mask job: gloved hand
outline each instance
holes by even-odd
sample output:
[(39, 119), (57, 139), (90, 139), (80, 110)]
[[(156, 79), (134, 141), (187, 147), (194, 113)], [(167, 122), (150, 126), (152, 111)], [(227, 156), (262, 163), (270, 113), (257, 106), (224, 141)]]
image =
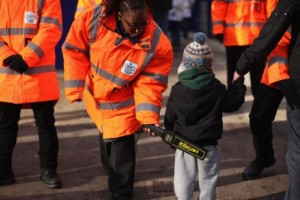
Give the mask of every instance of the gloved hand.
[(287, 102), (291, 108), (292, 109), (294, 110), (295, 109), (294, 106), (296, 106), (299, 110), (300, 108), (300, 92), (297, 91), (297, 89), (294, 84), (293, 80), (289, 79), (287, 79), (277, 82), (276, 83), (279, 89), (285, 97)]
[(215, 37), (220, 43), (223, 43), (224, 38), (223, 34), (216, 34)]
[(16, 55), (12, 55), (8, 57), (3, 60), (3, 62), (5, 65), (6, 66), (7, 66), (14, 60)]
[(22, 74), (23, 73), (27, 70), (29, 66), (28, 65), (23, 59), (21, 55), (17, 54), (15, 55), (13, 55), (8, 57), (3, 61), (6, 66), (10, 66), (9, 67), (17, 72)]

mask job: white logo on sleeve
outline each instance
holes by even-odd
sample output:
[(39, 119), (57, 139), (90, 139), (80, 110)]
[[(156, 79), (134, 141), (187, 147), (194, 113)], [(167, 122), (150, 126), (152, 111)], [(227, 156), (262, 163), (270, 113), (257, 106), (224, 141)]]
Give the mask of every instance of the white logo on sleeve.
[(127, 60), (126, 59), (125, 63), (124, 63), (122, 68), (121, 71), (123, 73), (130, 76), (133, 76), (136, 71), (136, 70), (138, 66), (136, 63), (131, 62)]
[(24, 19), (24, 23), (27, 24), (37, 24), (36, 14), (35, 13), (30, 11), (26, 11), (25, 14)]

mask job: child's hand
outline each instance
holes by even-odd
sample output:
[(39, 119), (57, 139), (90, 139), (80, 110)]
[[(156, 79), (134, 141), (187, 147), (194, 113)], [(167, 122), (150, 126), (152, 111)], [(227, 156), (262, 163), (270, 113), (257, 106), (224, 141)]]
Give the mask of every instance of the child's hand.
[(234, 73), (234, 74), (232, 82), (236, 82), (238, 80), (244, 76), (239, 75), (236, 70)]

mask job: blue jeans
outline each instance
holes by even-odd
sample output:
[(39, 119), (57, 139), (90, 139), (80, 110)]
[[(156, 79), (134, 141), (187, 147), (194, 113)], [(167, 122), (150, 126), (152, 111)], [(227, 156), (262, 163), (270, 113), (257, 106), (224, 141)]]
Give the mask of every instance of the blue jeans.
[(299, 200), (300, 198), (300, 110), (296, 108), (293, 111), (288, 104), (287, 106), (287, 110), (288, 132), (288, 140), (287, 149), (286, 160), (288, 169), (289, 179), (289, 183), (287, 191), (285, 196), (285, 200)]

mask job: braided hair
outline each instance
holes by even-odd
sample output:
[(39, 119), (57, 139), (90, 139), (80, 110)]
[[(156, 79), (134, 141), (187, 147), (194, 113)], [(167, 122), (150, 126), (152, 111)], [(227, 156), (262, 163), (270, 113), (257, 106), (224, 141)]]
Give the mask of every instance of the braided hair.
[(150, 0), (103, 0), (102, 3), (102, 5), (106, 5), (106, 8), (104, 12), (106, 17), (114, 13), (119, 11), (122, 12), (132, 10), (147, 8), (151, 11), (152, 11), (152, 8)]

